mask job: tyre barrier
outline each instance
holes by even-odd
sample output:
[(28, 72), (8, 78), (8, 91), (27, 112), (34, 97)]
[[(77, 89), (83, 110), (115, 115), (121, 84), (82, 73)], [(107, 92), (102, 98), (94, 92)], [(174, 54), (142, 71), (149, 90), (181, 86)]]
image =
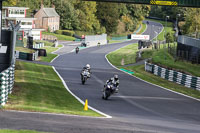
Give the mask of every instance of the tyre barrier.
[(5, 105), (8, 99), (8, 95), (12, 93), (12, 90), (14, 86), (14, 79), (15, 65), (10, 66), (8, 69), (7, 69), (0, 73), (0, 108)]
[(184, 86), (190, 88), (200, 91), (200, 77), (197, 77), (189, 75), (179, 72), (173, 70), (169, 70), (161, 67), (157, 65), (145, 62), (145, 71), (153, 73), (153, 74), (158, 76), (162, 78), (176, 83)]

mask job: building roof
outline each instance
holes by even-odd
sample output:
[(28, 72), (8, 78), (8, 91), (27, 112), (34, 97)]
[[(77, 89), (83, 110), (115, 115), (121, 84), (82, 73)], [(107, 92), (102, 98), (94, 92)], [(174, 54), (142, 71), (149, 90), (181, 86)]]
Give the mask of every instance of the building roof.
[(3, 7), (3, 9), (28, 9), (30, 8), (24, 7)]
[(59, 16), (55, 10), (54, 8), (43, 8), (43, 10), (48, 17), (59, 17)]

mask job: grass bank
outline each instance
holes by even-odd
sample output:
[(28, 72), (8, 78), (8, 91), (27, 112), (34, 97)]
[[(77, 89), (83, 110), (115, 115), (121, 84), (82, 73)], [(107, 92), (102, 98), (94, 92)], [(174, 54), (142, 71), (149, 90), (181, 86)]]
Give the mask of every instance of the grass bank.
[(124, 64), (124, 65), (134, 63), (135, 61), (136, 56), (136, 52), (138, 48), (137, 44), (131, 44), (133, 45), (129, 45), (113, 52), (112, 53), (107, 55), (107, 57), (112, 64), (116, 66), (120, 66)]
[(37, 52), (35, 50), (26, 48), (24, 47), (16, 47), (16, 51), (18, 51), (26, 53), (32, 53)]
[(50, 62), (58, 55), (51, 53), (54, 51), (58, 50), (60, 46), (61, 47), (63, 46), (61, 45), (60, 45), (57, 47), (45, 46), (44, 48), (46, 49), (47, 55), (46, 57), (42, 56), (41, 56), (39, 60), (43, 62)]
[[(107, 55), (108, 60), (114, 65), (119, 68), (122, 68), (135, 72), (135, 76), (140, 78), (144, 80), (163, 87), (170, 89), (174, 91), (182, 93), (196, 98), (200, 99), (200, 91), (194, 90), (190, 88), (187, 88), (181, 85), (179, 85), (173, 82), (168, 81), (152, 74), (145, 71), (144, 69), (144, 65), (134, 66), (130, 66), (126, 67), (122, 66), (121, 61), (123, 59), (125, 63), (123, 64), (130, 64), (135, 63), (136, 52), (138, 51), (137, 48), (137, 44), (133, 44), (122, 48)], [(174, 69), (183, 71), (186, 73), (191, 73), (197, 76), (200, 74), (200, 65), (195, 65), (188, 62), (180, 61), (176, 61), (175, 63), (174, 59), (166, 50), (162, 49), (158, 51), (156, 50), (152, 50), (148, 49), (150, 50), (145, 50), (142, 56), (144, 57), (142, 58), (147, 58), (151, 57), (153, 62), (154, 63), (161, 64), (164, 66), (169, 67), (173, 67)], [(164, 55), (165, 57), (166, 55), (166, 61), (165, 59)]]
[(58, 41), (59, 40), (71, 41), (75, 40), (75, 38), (70, 36), (63, 35), (52, 33), (46, 32), (42, 32), (42, 34), (48, 35), (52, 35), (56, 37), (57, 37)]
[(83, 109), (83, 105), (70, 94), (66, 89), (62, 83), (60, 79), (54, 71), (51, 66), (47, 66), (38, 64), (30, 63), (19, 61), (16, 62), (15, 84), (12, 95), (9, 96), (8, 104), (6, 104), (4, 108), (6, 109), (17, 110), (21, 110), (37, 112), (37, 111), (42, 112), (60, 113), (77, 115), (92, 116), (102, 116), (97, 113), (91, 110), (85, 111)]

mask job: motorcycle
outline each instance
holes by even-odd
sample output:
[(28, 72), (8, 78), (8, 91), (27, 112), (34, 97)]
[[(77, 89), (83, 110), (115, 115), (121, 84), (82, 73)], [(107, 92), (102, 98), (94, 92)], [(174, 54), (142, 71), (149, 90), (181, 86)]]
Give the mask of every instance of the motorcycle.
[(116, 87), (110, 82), (108, 83), (105, 85), (104, 85), (102, 99), (103, 99), (107, 100), (109, 96), (110, 97), (112, 94), (116, 93), (116, 91), (117, 87)]
[(75, 50), (76, 54), (78, 54), (79, 50), (78, 46)]
[(81, 74), (81, 80), (83, 85), (84, 85), (88, 78), (89, 72), (87, 70), (83, 70)]

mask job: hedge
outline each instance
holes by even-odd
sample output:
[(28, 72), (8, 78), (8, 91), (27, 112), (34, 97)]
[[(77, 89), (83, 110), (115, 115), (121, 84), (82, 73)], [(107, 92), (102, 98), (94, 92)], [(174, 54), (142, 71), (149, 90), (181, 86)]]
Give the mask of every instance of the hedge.
[(74, 31), (64, 30), (58, 30), (54, 33), (58, 34), (70, 36), (72, 36), (76, 33)]

